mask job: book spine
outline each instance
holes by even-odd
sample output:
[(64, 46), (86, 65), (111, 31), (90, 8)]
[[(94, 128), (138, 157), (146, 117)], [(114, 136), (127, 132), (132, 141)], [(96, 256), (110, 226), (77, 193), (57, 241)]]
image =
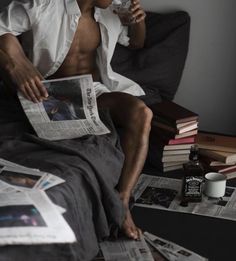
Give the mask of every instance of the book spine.
[(195, 136), (190, 137), (177, 139), (170, 139), (168, 142), (169, 145), (173, 145), (184, 144), (190, 144), (195, 143)]

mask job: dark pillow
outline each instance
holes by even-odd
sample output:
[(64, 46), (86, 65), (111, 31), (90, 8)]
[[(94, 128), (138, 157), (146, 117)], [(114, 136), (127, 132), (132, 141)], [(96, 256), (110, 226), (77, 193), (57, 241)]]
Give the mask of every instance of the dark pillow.
[(187, 54), (188, 50), (190, 25), (190, 17), (186, 12), (178, 11), (178, 12), (167, 14), (160, 14), (148, 12), (147, 13), (146, 21), (147, 31), (144, 49), (136, 50), (131, 50), (118, 44), (117, 44), (112, 61), (113, 70), (133, 80), (141, 85), (147, 96), (141, 97), (147, 104), (151, 104), (165, 100), (172, 100), (174, 97), (180, 82)]

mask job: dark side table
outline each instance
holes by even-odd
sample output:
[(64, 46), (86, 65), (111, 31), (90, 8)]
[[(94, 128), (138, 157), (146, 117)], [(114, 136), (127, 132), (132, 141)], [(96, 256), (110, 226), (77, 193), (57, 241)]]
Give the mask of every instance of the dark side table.
[[(236, 222), (228, 220), (197, 215), (192, 214), (180, 213), (169, 211), (137, 207), (133, 207), (132, 214), (136, 225), (144, 231), (147, 231), (163, 238), (174, 242), (207, 258), (211, 261), (232, 261), (236, 260), (236, 254), (235, 249), (236, 245), (235, 240), (236, 226)], [(144, 169), (143, 173), (153, 175), (159, 174), (158, 175), (176, 178), (182, 177), (181, 170), (169, 172), (163, 174), (149, 168), (150, 169)], [(227, 186), (236, 186), (236, 179), (227, 181)]]

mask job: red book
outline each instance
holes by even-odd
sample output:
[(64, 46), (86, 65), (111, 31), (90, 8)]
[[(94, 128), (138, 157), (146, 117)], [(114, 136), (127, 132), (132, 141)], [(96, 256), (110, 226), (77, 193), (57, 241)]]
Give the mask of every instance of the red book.
[(228, 180), (229, 179), (236, 178), (236, 166), (233, 166), (219, 170), (219, 173), (224, 174)]
[(196, 136), (189, 136), (191, 137), (187, 137), (178, 139), (171, 139), (168, 141), (168, 145), (172, 145), (183, 144), (190, 144), (195, 143)]

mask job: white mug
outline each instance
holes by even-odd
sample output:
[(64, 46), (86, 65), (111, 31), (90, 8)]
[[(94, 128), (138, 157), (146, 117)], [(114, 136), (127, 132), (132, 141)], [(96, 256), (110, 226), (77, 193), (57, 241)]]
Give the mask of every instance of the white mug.
[(226, 176), (220, 173), (214, 172), (210, 172), (205, 175), (205, 177), (204, 194), (209, 197), (215, 198), (219, 198), (224, 196), (226, 187)]

